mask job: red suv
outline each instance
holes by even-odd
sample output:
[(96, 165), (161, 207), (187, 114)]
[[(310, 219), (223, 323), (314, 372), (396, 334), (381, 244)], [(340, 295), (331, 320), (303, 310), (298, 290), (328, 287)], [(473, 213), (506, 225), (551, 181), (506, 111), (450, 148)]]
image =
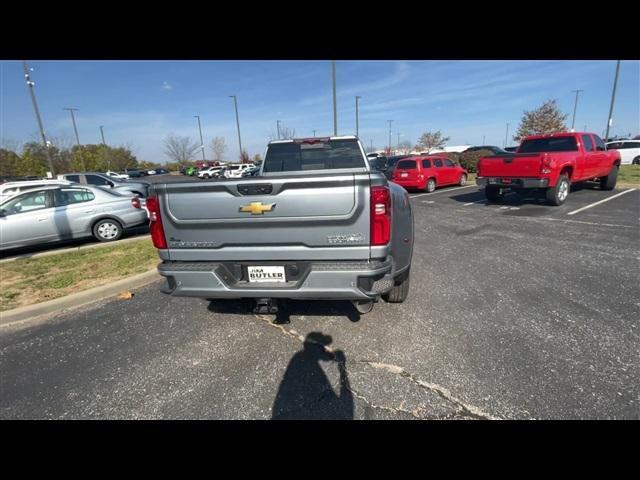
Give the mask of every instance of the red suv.
[(451, 185), (465, 185), (467, 180), (467, 171), (447, 158), (439, 156), (418, 156), (400, 160), (395, 167), (393, 172), (392, 181), (406, 188), (425, 190), (432, 193), (436, 187)]

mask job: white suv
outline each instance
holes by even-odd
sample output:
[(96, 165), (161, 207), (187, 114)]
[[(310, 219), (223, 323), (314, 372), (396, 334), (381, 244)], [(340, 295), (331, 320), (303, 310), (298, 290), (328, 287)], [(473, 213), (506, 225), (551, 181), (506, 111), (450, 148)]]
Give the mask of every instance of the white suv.
[(636, 165), (640, 164), (640, 140), (619, 140), (606, 143), (607, 150), (617, 150), (620, 154), (622, 166), (631, 164)]
[(240, 164), (228, 165), (225, 170), (224, 175), (227, 178), (241, 178), (244, 171), (254, 166), (254, 165), (250, 163)]
[(18, 181), (0, 184), (0, 200), (3, 200), (13, 196), (25, 190), (35, 188), (54, 185), (63, 185), (67, 186), (73, 183), (69, 181), (56, 179), (46, 179), (42, 180)]
[(211, 167), (208, 167), (203, 169), (198, 172), (197, 176), (202, 179), (215, 178), (219, 177), (221, 173), (224, 169), (226, 167), (220, 166), (215, 166)]

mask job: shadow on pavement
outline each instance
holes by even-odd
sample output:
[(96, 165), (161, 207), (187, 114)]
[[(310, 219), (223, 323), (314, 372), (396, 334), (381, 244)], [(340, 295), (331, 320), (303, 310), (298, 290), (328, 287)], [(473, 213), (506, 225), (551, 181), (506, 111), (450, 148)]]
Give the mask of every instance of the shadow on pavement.
[[(329, 352), (324, 347), (332, 344), (332, 337), (318, 332), (311, 332), (306, 336), (302, 349), (295, 354), (290, 361), (279, 387), (272, 409), (272, 419), (279, 420), (349, 420), (354, 418), (354, 402), (346, 369), (346, 357), (342, 351)], [(339, 372), (339, 394), (335, 393), (330, 382), (319, 362), (334, 362)]]

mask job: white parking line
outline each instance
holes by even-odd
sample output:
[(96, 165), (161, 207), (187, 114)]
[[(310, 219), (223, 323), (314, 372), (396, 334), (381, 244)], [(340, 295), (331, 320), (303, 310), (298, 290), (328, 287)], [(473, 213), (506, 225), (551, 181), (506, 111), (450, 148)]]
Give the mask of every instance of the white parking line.
[(477, 185), (467, 185), (469, 186), (458, 187), (450, 189), (439, 190), (434, 192), (428, 193), (424, 193), (411, 196), (410, 198), (415, 198), (426, 195), (431, 195), (445, 192), (449, 192), (461, 189), (476, 187), (477, 189)]
[(585, 210), (601, 204), (620, 196), (630, 192), (637, 190), (634, 188), (630, 188), (632, 189), (629, 189), (612, 196), (591, 204), (570, 212), (569, 211), (567, 215), (573, 215), (577, 213), (581, 212)]

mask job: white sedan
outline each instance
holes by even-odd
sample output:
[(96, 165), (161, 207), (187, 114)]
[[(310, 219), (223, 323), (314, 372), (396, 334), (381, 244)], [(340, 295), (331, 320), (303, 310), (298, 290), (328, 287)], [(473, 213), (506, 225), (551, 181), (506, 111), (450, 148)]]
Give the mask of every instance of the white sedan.
[(127, 180), (130, 178), (128, 174), (116, 173), (118, 172), (111, 171), (107, 171), (106, 174), (107, 175), (114, 178), (122, 180)]
[(620, 154), (622, 165), (640, 165), (640, 140), (620, 140), (606, 143), (607, 150), (617, 150)]

